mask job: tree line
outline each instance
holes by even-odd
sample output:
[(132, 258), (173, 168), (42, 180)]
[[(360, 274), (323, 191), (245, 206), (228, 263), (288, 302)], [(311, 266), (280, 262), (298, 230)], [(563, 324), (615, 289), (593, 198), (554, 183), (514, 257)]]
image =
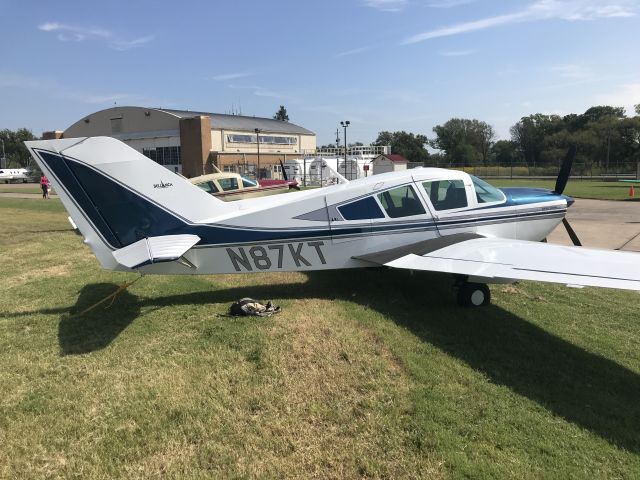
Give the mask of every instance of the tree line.
[[(6, 162), (6, 168), (25, 168), (36, 165), (31, 165), (31, 156), (23, 142), (36, 139), (31, 131), (25, 128), (14, 131), (8, 129), (0, 130), (0, 157), (4, 153)], [(4, 145), (4, 152), (2, 150)]]
[[(427, 165), (506, 165), (517, 163), (535, 167), (556, 164), (563, 158), (570, 145), (577, 146), (576, 160), (588, 166), (596, 166), (608, 169), (619, 163), (634, 163), (640, 161), (640, 105), (635, 105), (635, 116), (627, 116), (623, 107), (595, 106), (588, 109), (582, 114), (571, 114), (563, 116), (538, 113), (523, 117), (510, 128), (510, 140), (496, 140), (496, 135), (492, 126), (485, 122), (475, 119), (452, 118), (443, 124), (433, 127), (433, 137), (414, 133), (381, 131), (373, 145), (390, 145), (392, 153), (401, 154), (411, 162), (421, 162)], [(436, 151), (430, 153), (428, 147)]]

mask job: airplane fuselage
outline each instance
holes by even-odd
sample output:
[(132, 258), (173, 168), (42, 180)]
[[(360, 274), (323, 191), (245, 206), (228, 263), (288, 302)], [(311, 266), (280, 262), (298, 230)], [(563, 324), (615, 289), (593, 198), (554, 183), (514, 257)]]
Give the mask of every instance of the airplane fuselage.
[[(210, 240), (196, 246), (184, 256), (197, 268), (197, 273), (233, 273), (322, 270), (329, 269), (369, 267), (369, 263), (355, 258), (363, 252), (384, 250), (456, 233), (469, 232), (488, 237), (510, 238), (541, 241), (564, 219), (569, 198), (543, 190), (523, 189), (502, 191), (502, 199), (487, 203), (478, 201), (472, 177), (461, 172), (424, 168), (399, 173), (386, 174), (313, 191), (288, 194), (282, 204), (254, 202), (258, 209), (254, 212), (236, 212), (233, 218), (217, 220), (216, 227), (225, 229), (226, 240), (216, 241), (221, 235), (212, 234)], [(422, 183), (462, 180), (466, 206), (438, 210)], [(391, 211), (393, 207), (384, 205), (384, 194), (398, 189), (411, 189), (415, 196), (414, 211)], [(144, 266), (145, 273), (194, 273), (194, 269), (178, 264), (159, 264)], [(194, 232), (202, 237), (200, 226), (195, 226)]]

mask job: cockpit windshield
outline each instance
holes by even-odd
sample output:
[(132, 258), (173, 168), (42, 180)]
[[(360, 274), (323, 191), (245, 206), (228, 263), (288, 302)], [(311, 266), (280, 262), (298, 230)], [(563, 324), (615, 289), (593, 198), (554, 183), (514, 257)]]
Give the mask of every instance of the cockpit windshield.
[(255, 181), (244, 176), (241, 176), (242, 180), (242, 183), (244, 188), (253, 187), (257, 187), (258, 185), (259, 184)]
[(490, 203), (501, 202), (507, 200), (503, 192), (477, 177), (471, 175), (471, 177), (475, 190), (478, 203)]

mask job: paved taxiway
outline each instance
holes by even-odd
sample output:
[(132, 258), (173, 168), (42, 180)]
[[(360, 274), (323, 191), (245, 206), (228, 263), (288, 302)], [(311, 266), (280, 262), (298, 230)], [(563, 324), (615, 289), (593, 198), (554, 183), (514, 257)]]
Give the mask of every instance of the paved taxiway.
[[(613, 201), (576, 199), (575, 203), (568, 209), (567, 218), (584, 247), (615, 249), (640, 252), (640, 201)], [(548, 237), (548, 242), (568, 245), (572, 244), (564, 227), (561, 223)]]

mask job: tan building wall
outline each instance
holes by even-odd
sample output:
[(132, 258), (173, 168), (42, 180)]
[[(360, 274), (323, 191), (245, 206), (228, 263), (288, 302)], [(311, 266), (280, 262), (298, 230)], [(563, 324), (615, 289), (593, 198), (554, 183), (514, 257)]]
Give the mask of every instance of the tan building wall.
[(372, 174), (378, 174), (396, 171), (402, 171), (407, 169), (407, 164), (405, 163), (394, 162), (382, 156), (375, 158), (371, 163), (372, 165)]
[(190, 118), (184, 118), (180, 120), (180, 137), (182, 164), (182, 172), (184, 176), (191, 177), (203, 175), (207, 169), (210, 174), (212, 170), (205, 168), (210, 155), (211, 149), (211, 124), (209, 116), (197, 116)]
[(57, 131), (51, 131), (43, 132), (42, 137), (43, 140), (50, 140), (59, 139), (63, 138), (63, 131), (55, 130)]

